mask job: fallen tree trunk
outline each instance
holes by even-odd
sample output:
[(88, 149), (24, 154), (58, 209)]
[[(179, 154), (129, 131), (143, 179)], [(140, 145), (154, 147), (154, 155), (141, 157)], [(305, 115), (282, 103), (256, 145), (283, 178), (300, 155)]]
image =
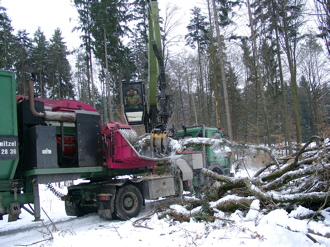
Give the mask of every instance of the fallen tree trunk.
[(303, 169), (295, 171), (288, 172), (284, 174), (279, 178), (276, 179), (271, 182), (270, 182), (262, 187), (266, 190), (273, 190), (278, 189), (286, 184), (291, 181), (307, 176), (312, 175), (316, 173), (325, 173), (330, 171), (330, 164), (327, 164), (323, 166), (314, 166), (308, 167), (305, 169)]
[[(282, 208), (290, 212), (299, 205), (312, 209), (316, 215), (319, 209), (329, 207), (330, 187), (330, 141), (323, 142), (323, 139), (313, 136), (299, 151), (289, 157), (275, 157), (274, 152), (266, 147), (266, 150), (274, 160), (260, 169), (251, 177), (231, 177), (220, 175), (205, 168), (201, 170), (201, 174), (213, 181), (212, 185), (205, 186), (193, 201), (183, 200), (183, 207), (188, 213), (182, 215), (182, 210), (170, 209), (169, 213), (163, 215), (169, 215), (180, 221), (189, 221), (191, 217), (208, 220), (216, 218), (215, 214), (217, 210), (224, 212), (247, 211), (253, 208), (253, 201), (259, 201), (261, 206), (255, 209), (265, 212), (275, 209)], [(259, 149), (255, 146), (238, 144), (220, 139), (198, 138), (193, 140), (185, 140), (183, 145), (210, 145), (214, 148), (224, 144), (231, 147), (247, 149)], [(309, 145), (314, 142), (318, 143), (314, 145)]]
[[(218, 182), (215, 188), (218, 198), (228, 195), (232, 195), (258, 198), (264, 205), (271, 208), (275, 208), (285, 204), (289, 208), (297, 204), (321, 205), (324, 203), (329, 204), (328, 200), (329, 194), (330, 181), (329, 142), (323, 143), (321, 138), (314, 136), (290, 159), (290, 162), (281, 165), (279, 162), (274, 162), (261, 169), (251, 178), (233, 178), (220, 175), (204, 168), (201, 172), (205, 177), (209, 177)], [(308, 148), (311, 143), (317, 141), (319, 144), (313, 148)], [(272, 171), (268, 170), (272, 165), (275, 169)]]

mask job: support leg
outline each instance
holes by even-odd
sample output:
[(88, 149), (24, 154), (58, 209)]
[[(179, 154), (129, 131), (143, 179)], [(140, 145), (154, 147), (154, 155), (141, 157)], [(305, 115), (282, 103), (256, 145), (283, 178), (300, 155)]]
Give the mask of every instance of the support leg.
[(41, 219), (40, 201), (39, 190), (39, 186), (37, 178), (32, 181), (33, 188), (34, 204), (34, 213), (35, 221), (40, 221)]

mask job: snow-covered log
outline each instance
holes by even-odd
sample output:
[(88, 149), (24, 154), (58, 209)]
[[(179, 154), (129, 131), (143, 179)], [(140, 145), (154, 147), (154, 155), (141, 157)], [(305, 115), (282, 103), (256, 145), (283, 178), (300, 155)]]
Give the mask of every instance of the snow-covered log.
[[(284, 205), (289, 208), (295, 205), (306, 204), (320, 207), (326, 205), (330, 206), (328, 198), (330, 185), (330, 167), (329, 140), (324, 143), (322, 139), (314, 135), (298, 152), (289, 159), (283, 158), (273, 159), (274, 161), (263, 169), (259, 170), (256, 175), (251, 178), (245, 177), (235, 178), (223, 176), (206, 169), (202, 169), (202, 174), (207, 177), (211, 178), (216, 181), (216, 188), (218, 199), (228, 195), (235, 195), (240, 197), (251, 197), (259, 199), (264, 206), (271, 208), (277, 208)], [(276, 162), (276, 160), (285, 160), (285, 163)], [(317, 142), (317, 145), (310, 146), (312, 142)], [(273, 165), (275, 169), (268, 169)], [(218, 202), (220, 207), (222, 202)], [(269, 150), (269, 154), (273, 153)]]
[(263, 186), (263, 189), (268, 190), (272, 190), (277, 189), (291, 181), (307, 176), (317, 173), (323, 174), (324, 173), (329, 173), (330, 171), (330, 162), (329, 164), (323, 165), (316, 165), (308, 167), (303, 168), (305, 169), (300, 169), (295, 171), (291, 171), (284, 174), (280, 177), (270, 182)]

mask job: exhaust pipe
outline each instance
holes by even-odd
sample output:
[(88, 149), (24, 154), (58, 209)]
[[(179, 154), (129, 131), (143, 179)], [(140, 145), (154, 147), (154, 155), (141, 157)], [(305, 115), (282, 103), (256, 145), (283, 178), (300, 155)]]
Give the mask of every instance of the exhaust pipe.
[(44, 113), (40, 113), (35, 110), (34, 97), (34, 89), (33, 82), (34, 84), (33, 80), (29, 80), (28, 86), (29, 90), (29, 105), (31, 113), (35, 116), (38, 117), (44, 118), (45, 116), (45, 114)]
[(34, 89), (33, 80), (29, 80), (29, 104), (30, 110), (33, 115), (37, 117), (43, 118), (46, 120), (51, 121), (70, 122), (75, 122), (76, 120), (76, 115), (75, 113), (63, 112), (52, 112), (50, 111), (38, 112), (35, 110), (34, 97)]

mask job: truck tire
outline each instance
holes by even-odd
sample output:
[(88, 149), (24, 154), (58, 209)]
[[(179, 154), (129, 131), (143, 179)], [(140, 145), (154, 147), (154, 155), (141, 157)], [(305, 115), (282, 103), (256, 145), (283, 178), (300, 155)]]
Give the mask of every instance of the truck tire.
[(115, 201), (115, 214), (119, 219), (123, 220), (127, 220), (134, 217), (138, 216), (141, 210), (143, 202), (143, 199), (140, 190), (135, 186), (130, 184), (120, 188), (117, 191)]
[(65, 210), (67, 215), (70, 216), (74, 216), (81, 217), (87, 214), (93, 213), (97, 212), (97, 211), (96, 207), (90, 206), (83, 206), (85, 207), (80, 206), (80, 204), (75, 202), (65, 201)]
[(70, 216), (75, 216), (80, 217), (85, 215), (86, 214), (87, 214), (84, 210), (79, 204), (75, 202), (65, 201), (65, 210), (67, 215)]

